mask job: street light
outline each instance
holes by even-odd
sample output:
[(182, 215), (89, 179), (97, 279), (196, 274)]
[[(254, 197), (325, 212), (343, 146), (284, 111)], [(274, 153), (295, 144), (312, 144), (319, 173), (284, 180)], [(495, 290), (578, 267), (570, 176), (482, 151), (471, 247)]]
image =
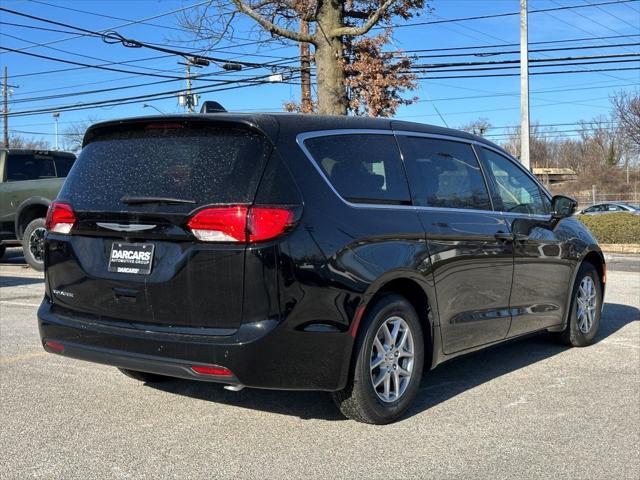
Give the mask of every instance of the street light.
[(55, 123), (55, 148), (56, 152), (59, 148), (58, 133), (58, 121), (60, 114), (59, 112), (53, 112), (53, 116)]
[(161, 111), (161, 110), (154, 106), (149, 104), (145, 104), (144, 103), (143, 108), (152, 108), (159, 112), (159, 113), (164, 115), (165, 113)]

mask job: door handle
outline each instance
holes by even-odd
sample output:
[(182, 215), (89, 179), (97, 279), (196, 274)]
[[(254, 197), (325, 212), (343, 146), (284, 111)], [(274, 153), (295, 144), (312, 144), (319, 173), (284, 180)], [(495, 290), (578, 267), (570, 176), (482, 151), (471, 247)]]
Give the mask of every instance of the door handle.
[(494, 236), (497, 240), (504, 241), (512, 241), (515, 239), (514, 238), (513, 234), (505, 232), (499, 231), (497, 232), (496, 232)]

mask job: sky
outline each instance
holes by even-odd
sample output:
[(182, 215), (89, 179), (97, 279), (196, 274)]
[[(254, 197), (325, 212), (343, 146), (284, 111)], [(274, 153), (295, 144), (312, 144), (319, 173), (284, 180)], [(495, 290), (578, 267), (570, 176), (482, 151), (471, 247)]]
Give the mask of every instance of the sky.
[[(79, 35), (72, 29), (0, 11), (0, 46), (22, 52), (0, 51), (0, 66), (8, 66), (10, 90), (10, 133), (54, 143), (54, 121), (51, 111), (44, 113), (29, 112), (104, 100), (147, 95), (183, 89), (185, 81), (167, 77), (184, 76), (183, 58), (141, 48), (128, 48), (119, 43), (106, 43), (99, 37)], [(615, 92), (636, 90), (640, 84), (640, 1), (635, 0), (581, 8), (539, 12), (535, 10), (601, 3), (612, 0), (529, 0), (529, 50), (548, 50), (530, 53), (530, 60), (582, 56), (623, 55), (617, 63), (566, 66), (566, 60), (553, 61), (554, 67), (532, 68), (532, 72), (575, 70), (574, 74), (530, 75), (531, 120), (555, 131), (551, 136), (578, 136), (578, 122), (610, 113), (610, 98)], [(441, 56), (418, 59), (418, 63), (477, 62), (519, 58), (517, 54), (486, 56), (477, 53), (513, 51), (519, 47), (495, 47), (519, 42), (519, 19), (518, 15), (438, 23), (444, 20), (518, 12), (520, 0), (431, 0), (431, 9), (408, 21), (397, 20), (390, 49), (439, 51), (421, 54)], [(194, 12), (199, 0), (3, 0), (1, 7), (94, 31), (112, 30), (127, 38), (189, 52), (208, 46), (194, 41), (193, 35), (180, 29), (179, 15)], [(519, 123), (519, 76), (477, 78), (481, 74), (518, 74), (518, 69), (469, 72), (426, 73), (430, 77), (477, 75), (472, 78), (420, 79), (414, 93), (419, 102), (400, 108), (395, 118), (457, 128), (483, 117), (493, 126), (486, 135), (498, 143), (505, 140), (508, 130)], [(226, 60), (261, 63), (282, 63), (298, 54), (300, 48), (292, 42), (256, 44), (260, 31), (250, 19), (240, 18), (234, 23), (233, 38), (227, 36), (207, 54)], [(267, 83), (203, 94), (200, 100), (216, 100), (231, 111), (280, 111), (284, 102), (300, 99), (300, 86), (295, 84)], [(174, 95), (170, 98), (141, 100), (134, 103), (60, 112), (59, 121), (60, 134), (75, 123), (151, 114), (184, 112)], [(194, 72), (209, 77), (193, 80), (194, 87), (208, 89), (212, 83), (258, 77), (262, 80), (272, 73), (269, 68), (245, 68), (241, 71), (224, 71), (216, 63)], [(26, 53), (93, 65), (124, 61), (128, 63), (106, 66), (128, 72), (108, 71), (65, 64)], [(606, 48), (547, 51), (566, 47), (597, 46)], [(584, 72), (589, 69), (627, 68), (611, 72)], [(462, 57), (442, 56), (469, 52), (476, 54)], [(113, 91), (85, 93), (112, 87)], [(465, 50), (442, 50), (462, 47), (475, 47)], [(36, 30), (33, 26), (63, 31)], [(218, 89), (232, 85), (218, 83)], [(295, 59), (286, 65), (296, 66)]]

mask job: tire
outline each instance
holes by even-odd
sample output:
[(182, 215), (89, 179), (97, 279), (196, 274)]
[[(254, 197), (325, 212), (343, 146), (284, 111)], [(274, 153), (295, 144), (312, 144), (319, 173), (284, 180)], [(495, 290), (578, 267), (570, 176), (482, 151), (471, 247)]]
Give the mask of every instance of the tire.
[(159, 383), (168, 381), (172, 380), (172, 377), (165, 376), (157, 374), (132, 370), (120, 368), (118, 370), (128, 377), (142, 382), (149, 383)]
[(0, 259), (2, 259), (3, 258), (5, 253), (6, 253), (6, 246), (0, 244)]
[[(602, 305), (602, 290), (598, 273), (595, 267), (590, 263), (584, 262), (579, 269), (572, 292), (571, 307), (567, 325), (563, 331), (558, 333), (558, 337), (561, 343), (574, 347), (583, 347), (592, 344), (599, 328)], [(581, 308), (581, 304), (585, 304), (586, 300), (588, 309)]]
[(29, 266), (35, 270), (40, 271), (44, 271), (44, 234), (46, 233), (45, 222), (45, 218), (36, 218), (29, 223), (25, 229), (23, 236), (22, 243), (24, 257)]
[[(415, 309), (404, 297), (394, 294), (389, 294), (382, 297), (369, 307), (362, 321), (359, 334), (355, 343), (351, 369), (347, 385), (344, 390), (332, 393), (333, 400), (345, 417), (364, 423), (377, 424), (387, 424), (396, 420), (406, 412), (417, 394), (421, 379), (424, 361), (424, 344), (422, 327)], [(398, 341), (407, 329), (411, 335), (406, 340), (405, 344), (398, 347), (395, 342), (385, 341), (384, 328), (392, 335), (396, 324), (401, 330), (395, 335)], [(411, 371), (410, 375), (405, 377), (398, 382), (393, 372), (400, 370)], [(390, 372), (388, 385), (384, 379), (376, 388), (373, 383), (385, 377), (385, 370)], [(401, 355), (411, 349), (411, 342), (413, 349), (413, 363), (410, 356)], [(372, 368), (373, 357), (377, 358), (381, 365)], [(380, 352), (381, 345), (388, 352), (384, 359)], [(395, 347), (390, 350), (384, 347), (391, 346)], [(394, 387), (397, 395), (393, 396)]]

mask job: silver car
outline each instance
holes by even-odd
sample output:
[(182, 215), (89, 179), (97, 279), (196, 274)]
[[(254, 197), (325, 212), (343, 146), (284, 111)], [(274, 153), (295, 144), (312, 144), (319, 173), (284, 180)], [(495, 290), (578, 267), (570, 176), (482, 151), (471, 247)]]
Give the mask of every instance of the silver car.
[(628, 212), (633, 214), (640, 215), (640, 207), (631, 204), (619, 202), (607, 202), (592, 205), (580, 211), (579, 214), (594, 215), (608, 213)]

